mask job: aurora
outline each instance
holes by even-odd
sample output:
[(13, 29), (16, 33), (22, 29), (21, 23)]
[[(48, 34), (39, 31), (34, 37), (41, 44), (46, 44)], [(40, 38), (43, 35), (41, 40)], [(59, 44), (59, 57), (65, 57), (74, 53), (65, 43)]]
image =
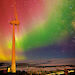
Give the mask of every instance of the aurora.
[[(17, 0), (17, 7), (20, 24), (20, 32), (18, 33), (16, 27), (16, 58), (17, 60), (30, 59), (36, 59), (38, 55), (38, 59), (39, 58), (45, 57), (44, 56), (44, 52), (53, 53), (54, 50), (54, 52), (53, 57), (55, 54), (57, 58), (57, 54), (59, 55), (58, 58), (62, 57), (63, 58), (64, 56), (67, 57), (75, 57), (75, 55), (72, 56), (72, 54), (73, 53), (75, 53), (74, 49), (75, 49), (74, 45), (74, 41), (75, 25), (75, 1), (73, 0), (40, 0)], [(12, 39), (11, 35), (12, 31), (11, 29), (13, 27), (9, 25), (9, 22), (13, 19), (14, 15), (12, 10), (14, 9), (13, 6), (13, 0), (8, 0), (6, 1), (2, 0), (1, 2), (0, 0), (0, 12), (1, 16), (0, 21), (0, 56), (1, 54), (0, 60), (3, 61), (10, 61), (11, 57), (11, 53), (12, 45)], [(48, 57), (52, 57), (52, 55), (50, 56), (51, 55), (47, 56), (46, 54), (45, 58)], [(66, 55), (67, 52), (68, 54), (71, 53), (71, 54), (70, 56)], [(69, 49), (70, 43), (72, 45)], [(9, 56), (9, 57), (6, 55), (4, 54), (8, 54)], [(72, 53), (71, 52), (71, 48), (72, 49)], [(62, 56), (60, 55), (61, 53), (62, 55)], [(70, 51), (67, 50), (69, 50), (70, 48)], [(39, 54), (42, 53), (43, 53), (43, 54)], [(58, 48), (58, 52), (57, 50)], [(32, 52), (32, 56), (31, 54)], [(48, 49), (45, 49), (46, 48)], [(36, 53), (38, 54), (35, 54)]]

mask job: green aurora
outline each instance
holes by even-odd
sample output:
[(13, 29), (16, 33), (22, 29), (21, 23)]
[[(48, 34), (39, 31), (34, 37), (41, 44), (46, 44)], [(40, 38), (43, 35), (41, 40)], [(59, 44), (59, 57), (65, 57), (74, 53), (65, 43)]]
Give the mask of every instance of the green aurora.
[(37, 27), (33, 30), (27, 34), (27, 38), (25, 35), (21, 42), (22, 44), (22, 46), (24, 50), (28, 50), (28, 49), (42, 46), (50, 44), (54, 44), (56, 42), (60, 42), (60, 40), (62, 40), (66, 38), (67, 36), (71, 36), (72, 34), (72, 30), (74, 33), (74, 31), (72, 23), (74, 19), (75, 21), (75, 14), (74, 16), (75, 12), (74, 10), (75, 10), (74, 6), (75, 8), (75, 0), (69, 0), (71, 1), (67, 0), (61, 0), (64, 2), (60, 3), (60, 0), (56, 7), (54, 7), (53, 11), (52, 11), (50, 15), (49, 13), (48, 20), (42, 25), (44, 26), (38, 27)]

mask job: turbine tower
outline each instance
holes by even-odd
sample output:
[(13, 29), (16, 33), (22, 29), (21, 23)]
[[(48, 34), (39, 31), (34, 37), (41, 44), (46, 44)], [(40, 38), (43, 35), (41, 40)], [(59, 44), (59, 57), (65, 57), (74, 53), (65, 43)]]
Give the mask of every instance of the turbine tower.
[(13, 27), (13, 31), (12, 44), (12, 58), (11, 71), (12, 73), (16, 73), (16, 67), (15, 54), (15, 26), (17, 26), (17, 30), (19, 30), (19, 25), (20, 23), (18, 19), (16, 7), (16, 1), (14, 0), (14, 11), (15, 19), (11, 21), (10, 22), (10, 23)]

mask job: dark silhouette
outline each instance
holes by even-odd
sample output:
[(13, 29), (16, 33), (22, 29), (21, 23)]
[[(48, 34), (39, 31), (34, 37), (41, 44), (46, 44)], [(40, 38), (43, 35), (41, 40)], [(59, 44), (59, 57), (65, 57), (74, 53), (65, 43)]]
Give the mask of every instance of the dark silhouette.
[[(10, 73), (12, 72), (8, 73), (7, 70), (1, 70), (0, 73), (0, 75), (37, 75), (39, 74), (35, 74), (35, 73), (30, 74), (24, 71), (17, 70), (16, 73)], [(40, 74), (39, 75), (45, 75), (50, 73), (43, 72)], [(68, 75), (75, 75), (75, 72), (70, 72), (72, 73), (68, 73)], [(62, 75), (66, 75), (64, 74), (59, 74)], [(56, 73), (56, 75), (57, 75), (57, 74)]]

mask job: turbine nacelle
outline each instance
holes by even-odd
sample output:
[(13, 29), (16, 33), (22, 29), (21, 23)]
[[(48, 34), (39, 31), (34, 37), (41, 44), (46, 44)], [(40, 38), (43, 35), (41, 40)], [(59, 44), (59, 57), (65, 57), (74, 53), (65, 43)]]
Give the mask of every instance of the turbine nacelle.
[(9, 23), (12, 25), (14, 24), (15, 25), (19, 25), (21, 23), (17, 20), (13, 20)]

